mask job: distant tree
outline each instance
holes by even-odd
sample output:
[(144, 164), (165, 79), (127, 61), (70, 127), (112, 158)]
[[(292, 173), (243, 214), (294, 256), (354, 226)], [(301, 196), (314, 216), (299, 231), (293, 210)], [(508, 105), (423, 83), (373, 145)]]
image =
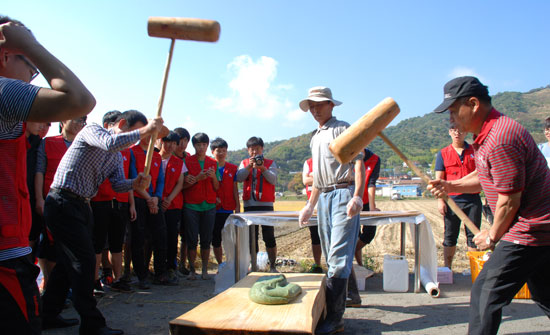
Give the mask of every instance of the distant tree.
[(288, 184), (288, 189), (289, 191), (293, 191), (297, 194), (301, 194), (301, 192), (305, 187), (302, 181), (302, 174), (300, 173), (295, 173), (292, 178), (292, 179)]

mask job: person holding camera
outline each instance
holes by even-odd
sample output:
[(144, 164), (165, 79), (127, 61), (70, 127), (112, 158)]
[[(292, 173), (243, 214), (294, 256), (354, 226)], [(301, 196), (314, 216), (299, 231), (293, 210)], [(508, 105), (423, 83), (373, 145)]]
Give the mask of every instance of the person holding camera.
[[(274, 211), (273, 204), (275, 201), (275, 187), (277, 180), (277, 167), (274, 161), (263, 158), (264, 141), (259, 137), (251, 137), (247, 142), (247, 147), (249, 158), (242, 161), (237, 172), (237, 182), (243, 182), (243, 196), (244, 212), (261, 211)], [(273, 226), (268, 226), (262, 225), (262, 234), (268, 255), (271, 272), (277, 272), (275, 265), (277, 252)], [(254, 228), (255, 232), (256, 250), (251, 250), (251, 254), (257, 252), (258, 240), (258, 230)]]

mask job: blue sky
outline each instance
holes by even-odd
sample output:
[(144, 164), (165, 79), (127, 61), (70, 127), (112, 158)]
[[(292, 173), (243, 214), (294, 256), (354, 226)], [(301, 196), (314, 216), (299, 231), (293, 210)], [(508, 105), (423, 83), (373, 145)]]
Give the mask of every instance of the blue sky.
[[(219, 136), (228, 141), (230, 150), (242, 148), (250, 136), (260, 136), (267, 142), (298, 136), (314, 129), (317, 125), (310, 115), (299, 110), (298, 103), (312, 86), (330, 86), (335, 98), (344, 103), (334, 110), (337, 117), (352, 123), (387, 96), (393, 97), (401, 106), (401, 113), (394, 122), (431, 112), (442, 100), (442, 88), (445, 82), (459, 75), (476, 75), (488, 86), (491, 94), (506, 91), (525, 91), (550, 84), (550, 19), (550, 1), (524, 1), (259, 1), (113, 1), (39, 1), (3, 0), (0, 13), (24, 21), (43, 45), (72, 69), (96, 97), (97, 105), (88, 118), (97, 123), (108, 110), (138, 109), (150, 117), (155, 116), (170, 40), (148, 37), (146, 28), (148, 16), (191, 17), (218, 20), (221, 26), (220, 40), (216, 43), (177, 40), (162, 114), (169, 129), (182, 126), (192, 133), (205, 132), (212, 138)], [(40, 77), (32, 83), (44, 86), (46, 81)], [(50, 133), (57, 133), (54, 125)]]

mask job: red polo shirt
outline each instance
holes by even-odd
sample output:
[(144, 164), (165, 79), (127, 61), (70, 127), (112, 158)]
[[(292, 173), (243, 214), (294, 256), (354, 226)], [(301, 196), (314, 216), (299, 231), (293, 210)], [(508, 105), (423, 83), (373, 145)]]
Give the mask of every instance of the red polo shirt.
[(509, 242), (531, 246), (550, 246), (550, 172), (545, 159), (531, 136), (524, 127), (517, 122), (493, 109), (489, 114), (473, 144), (475, 152), (476, 168), (478, 172), (480, 182), (493, 212), (495, 211), (498, 194), (510, 194), (523, 191), (517, 217), (502, 239)]

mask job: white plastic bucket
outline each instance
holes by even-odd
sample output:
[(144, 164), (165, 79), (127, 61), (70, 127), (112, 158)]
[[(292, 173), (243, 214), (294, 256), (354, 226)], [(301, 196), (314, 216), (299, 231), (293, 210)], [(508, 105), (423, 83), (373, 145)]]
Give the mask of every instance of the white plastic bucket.
[(407, 292), (408, 290), (409, 283), (408, 262), (404, 256), (385, 255), (383, 265), (383, 290), (387, 292)]

